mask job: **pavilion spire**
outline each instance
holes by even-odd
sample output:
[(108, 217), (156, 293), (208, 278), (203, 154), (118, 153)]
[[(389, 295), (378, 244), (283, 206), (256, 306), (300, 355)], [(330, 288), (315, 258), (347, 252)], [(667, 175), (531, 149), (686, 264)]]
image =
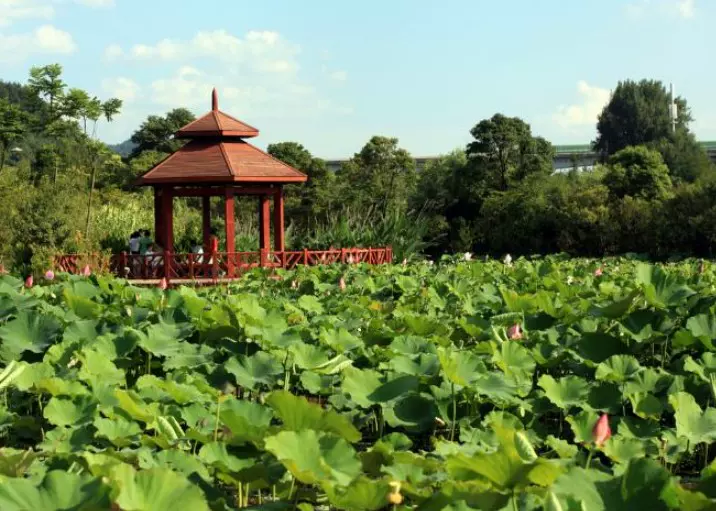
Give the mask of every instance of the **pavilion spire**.
[(213, 88), (212, 95), (212, 111), (217, 111), (219, 110), (218, 105), (218, 94), (216, 88)]

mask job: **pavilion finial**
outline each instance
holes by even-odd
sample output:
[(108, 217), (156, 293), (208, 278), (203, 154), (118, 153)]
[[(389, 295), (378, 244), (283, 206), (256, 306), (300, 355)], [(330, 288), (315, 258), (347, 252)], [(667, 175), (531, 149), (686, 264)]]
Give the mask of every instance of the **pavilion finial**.
[(214, 88), (212, 92), (212, 110), (214, 111), (218, 111), (218, 94), (216, 88)]

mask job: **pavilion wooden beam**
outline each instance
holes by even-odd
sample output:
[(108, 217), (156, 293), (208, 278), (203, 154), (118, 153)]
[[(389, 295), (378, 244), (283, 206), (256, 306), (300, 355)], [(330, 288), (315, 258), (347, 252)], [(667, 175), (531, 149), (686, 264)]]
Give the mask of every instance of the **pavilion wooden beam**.
[(281, 252), (285, 251), (284, 219), (284, 204), (283, 189), (279, 188), (274, 194), (274, 251)]
[(232, 190), (235, 195), (258, 195), (273, 194), (277, 191), (275, 187), (249, 187), (227, 186), (225, 187), (201, 188), (192, 187), (188, 188), (176, 188), (174, 191), (174, 197), (210, 197), (215, 196), (224, 198), (226, 190)]
[(202, 222), (203, 240), (202, 240), (205, 253), (209, 251), (210, 244), (211, 228), (211, 207), (210, 196), (202, 196)]
[(234, 254), (236, 250), (235, 247), (235, 201), (233, 189), (225, 189), (225, 226), (227, 261), (227, 272), (229, 279), (234, 276)]

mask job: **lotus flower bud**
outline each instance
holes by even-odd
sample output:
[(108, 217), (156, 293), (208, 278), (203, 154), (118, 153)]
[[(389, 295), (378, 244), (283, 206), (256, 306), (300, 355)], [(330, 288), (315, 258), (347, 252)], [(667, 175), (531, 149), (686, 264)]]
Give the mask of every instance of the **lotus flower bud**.
[(52, 270), (48, 270), (45, 274), (44, 276), (46, 280), (50, 281), (54, 280), (55, 276), (54, 272)]
[(567, 285), (571, 285), (574, 281), (573, 276), (569, 275), (567, 278), (567, 282), (566, 280)]
[(342, 276), (339, 281), (339, 288), (341, 291), (345, 291), (346, 287), (346, 283), (344, 278)]
[(32, 288), (33, 284), (33, 277), (34, 276), (30, 275), (25, 279), (24, 286), (27, 288)]
[(402, 266), (405, 267), (406, 267), (408, 262), (407, 258), (404, 258), (402, 262)]
[(503, 261), (506, 266), (511, 266), (512, 262), (512, 258), (510, 254), (509, 253), (504, 257)]
[(89, 265), (87, 265), (83, 268), (82, 273), (82, 275), (86, 277), (92, 276), (91, 275), (91, 270)]
[(699, 269), (699, 274), (703, 274), (705, 270), (705, 262), (703, 258), (701, 260), (700, 258)]
[(165, 290), (168, 288), (168, 283), (166, 278), (162, 278), (158, 286), (160, 289), (164, 291)]
[(467, 261), (471, 261), (472, 259), (472, 253), (468, 252), (466, 252), (463, 256), (464, 260)]
[(388, 496), (388, 500), (390, 504), (397, 505), (401, 504), (403, 501), (403, 497), (400, 491), (401, 487), (401, 483), (398, 481), (391, 481), (389, 484), (391, 488), (391, 491)]
[(514, 324), (513, 326), (509, 327), (507, 334), (508, 334), (508, 338), (511, 340), (517, 340), (522, 339), (523, 335), (523, 333), (519, 324)]
[(603, 270), (601, 266), (594, 271), (594, 275), (595, 277), (599, 277), (602, 276), (603, 272)]
[(0, 263), (0, 275), (6, 274), (8, 273), (3, 264)]
[(297, 280), (292, 280), (291, 284), (291, 288), (293, 289), (297, 289), (298, 288), (298, 284)]
[(602, 414), (598, 420), (593, 428), (592, 434), (593, 440), (597, 447), (602, 447), (603, 444), (610, 438), (612, 433), (610, 428), (607, 414)]

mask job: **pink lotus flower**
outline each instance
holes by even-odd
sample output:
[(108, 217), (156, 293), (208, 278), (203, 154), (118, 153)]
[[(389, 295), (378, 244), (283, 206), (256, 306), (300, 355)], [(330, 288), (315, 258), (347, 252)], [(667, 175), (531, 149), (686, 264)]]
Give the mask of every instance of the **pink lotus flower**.
[(6, 274), (8, 273), (3, 264), (0, 263), (0, 275)]
[(54, 280), (55, 276), (54, 272), (52, 270), (48, 270), (45, 274), (44, 276), (46, 280), (50, 281)]
[(607, 414), (602, 414), (598, 420), (593, 428), (592, 435), (593, 440), (596, 446), (601, 448), (604, 443), (610, 438), (612, 433), (610, 428)]
[(602, 276), (603, 272), (603, 270), (601, 266), (594, 271), (594, 275), (595, 277), (599, 277)]
[(26, 288), (32, 288), (34, 280), (32, 275), (29, 275), (25, 280), (24, 284)]
[(513, 326), (509, 327), (508, 332), (508, 338), (511, 340), (517, 340), (522, 339), (523, 335), (523, 333), (519, 324), (514, 324)]
[(86, 277), (92, 276), (91, 275), (91, 270), (89, 265), (87, 265), (83, 268), (82, 273), (82, 275)]
[(168, 288), (168, 283), (166, 278), (162, 278), (158, 286), (160, 289), (164, 291), (165, 290)]
[(346, 289), (346, 283), (344, 278), (342, 276), (339, 281), (339, 288), (342, 292), (343, 291)]

